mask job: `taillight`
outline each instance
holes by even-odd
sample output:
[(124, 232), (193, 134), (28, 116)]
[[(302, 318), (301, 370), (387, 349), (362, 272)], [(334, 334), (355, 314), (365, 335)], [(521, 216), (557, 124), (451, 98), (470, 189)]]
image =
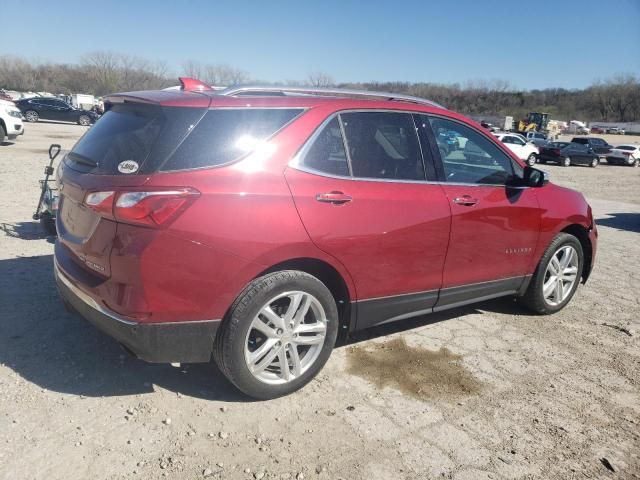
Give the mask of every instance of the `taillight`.
[(559, 157), (560, 153), (560, 149), (553, 149), (552, 151), (554, 155), (558, 155)]
[(103, 191), (99, 192), (93, 192), (86, 195), (85, 202), (87, 206), (101, 215), (113, 218), (113, 201), (115, 193), (114, 191)]
[(622, 151), (622, 154), (626, 156), (629, 156), (633, 153), (626, 151)]
[(85, 199), (85, 204), (102, 216), (121, 222), (152, 227), (161, 226), (176, 216), (199, 196), (199, 191), (189, 188), (178, 188), (169, 190), (115, 192), (111, 191), (95, 192), (89, 193)]

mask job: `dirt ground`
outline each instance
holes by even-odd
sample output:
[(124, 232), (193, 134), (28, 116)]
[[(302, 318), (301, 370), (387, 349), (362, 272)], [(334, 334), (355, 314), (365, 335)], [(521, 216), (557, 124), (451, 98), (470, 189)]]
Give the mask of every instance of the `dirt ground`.
[(115, 342), (64, 310), (55, 290), (52, 272), (53, 238), (44, 236), (32, 218), (49, 143), (56, 142), (69, 149), (86, 128), (75, 125), (43, 123), (28, 126), (24, 137), (0, 149), (0, 479), (262, 479), (507, 479), (640, 478), (640, 169), (602, 165), (597, 168), (544, 166), (555, 182), (583, 191), (593, 206), (599, 224), (600, 244), (595, 271), (567, 308), (552, 317), (531, 316), (507, 298), (372, 329), (336, 349), (320, 376), (297, 394), (269, 402), (252, 402), (237, 392), (212, 365), (149, 365), (128, 356)]

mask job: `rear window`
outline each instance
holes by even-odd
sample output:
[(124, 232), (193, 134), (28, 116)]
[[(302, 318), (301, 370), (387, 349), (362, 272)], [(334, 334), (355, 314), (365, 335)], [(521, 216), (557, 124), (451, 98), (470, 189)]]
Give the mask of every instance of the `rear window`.
[(215, 166), (234, 161), (250, 151), (261, 141), (268, 138), (303, 111), (302, 109), (221, 109), (213, 110), (140, 104), (116, 104), (110, 108), (78, 142), (66, 157), (65, 162), (74, 169), (89, 173), (114, 175), (121, 174), (117, 166), (126, 161), (132, 161), (138, 164), (137, 174)]
[(265, 109), (247, 108), (245, 109), (219, 109), (209, 110), (172, 156), (160, 169), (166, 171), (216, 166), (231, 162), (240, 158), (251, 151), (261, 142), (267, 139), (300, 114), (303, 109)]

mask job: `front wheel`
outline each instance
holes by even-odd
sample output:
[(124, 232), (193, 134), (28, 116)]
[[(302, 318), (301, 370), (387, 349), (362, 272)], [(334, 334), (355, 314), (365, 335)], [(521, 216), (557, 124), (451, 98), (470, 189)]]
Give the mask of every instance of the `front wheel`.
[(594, 157), (596, 158), (593, 158), (589, 166), (593, 168), (597, 167), (599, 165), (600, 161), (598, 157)]
[(533, 154), (530, 154), (526, 161), (526, 163), (530, 166), (535, 166), (536, 162), (536, 155), (532, 153)]
[(557, 235), (548, 247), (538, 265), (524, 296), (519, 299), (520, 303), (539, 314), (549, 314), (554, 313), (564, 308), (574, 295), (582, 275), (583, 265), (583, 252), (581, 244), (575, 236), (562, 232)]
[(39, 114), (36, 112), (32, 110), (27, 110), (24, 115), (26, 120), (31, 123), (36, 123), (39, 119)]
[(305, 385), (321, 370), (331, 354), (338, 333), (338, 314), (335, 301), (331, 293), (323, 283), (315, 277), (304, 272), (289, 270), (269, 274), (252, 281), (234, 302), (217, 335), (214, 352), (216, 363), (224, 375), (240, 390), (251, 397), (258, 399), (269, 399), (292, 393)]
[(569, 167), (571, 164), (571, 159), (570, 157), (566, 157), (561, 161), (561, 165), (564, 167)]
[(78, 124), (84, 126), (88, 126), (91, 124), (91, 120), (89, 116), (85, 115), (80, 115), (78, 119)]

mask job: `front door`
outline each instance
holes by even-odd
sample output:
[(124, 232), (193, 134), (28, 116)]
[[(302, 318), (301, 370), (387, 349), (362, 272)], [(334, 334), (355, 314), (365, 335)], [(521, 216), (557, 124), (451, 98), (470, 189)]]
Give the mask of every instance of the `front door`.
[(410, 114), (394, 112), (348, 112), (332, 118), (314, 135), (298, 156), (293, 167), (286, 170), (285, 175), (303, 223), (316, 246), (342, 263), (351, 274), (357, 293), (357, 327), (361, 328), (408, 316), (415, 312), (430, 311), (437, 299), (449, 236), (450, 208), (440, 185), (425, 183), (425, 171), (415, 125)]
[(452, 210), (451, 237), (444, 268), (443, 287), (437, 307), (461, 303), (472, 298), (496, 296), (501, 293), (519, 289), (524, 276), (532, 273), (533, 267), (532, 263), (540, 229), (541, 213), (534, 188), (510, 187), (519, 165), (483, 134), (466, 125), (452, 120), (435, 117), (428, 117), (434, 131), (441, 128), (457, 131), (461, 139), (460, 148), (447, 152), (440, 151), (444, 191)]

